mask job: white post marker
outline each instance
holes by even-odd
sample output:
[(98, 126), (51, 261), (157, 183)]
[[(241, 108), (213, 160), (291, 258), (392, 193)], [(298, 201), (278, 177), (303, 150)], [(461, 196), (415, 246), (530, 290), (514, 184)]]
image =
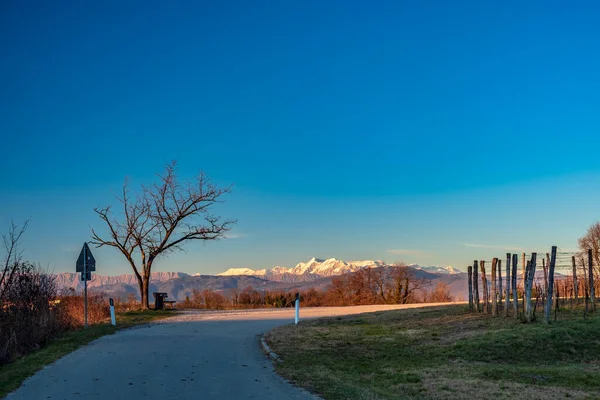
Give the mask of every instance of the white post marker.
[(112, 298), (109, 299), (110, 307), (111, 324), (114, 326), (116, 326), (116, 322), (114, 306), (114, 302)]
[(299, 293), (296, 293), (295, 308), (295, 324), (297, 325), (299, 321), (299, 313), (300, 301), (300, 297)]

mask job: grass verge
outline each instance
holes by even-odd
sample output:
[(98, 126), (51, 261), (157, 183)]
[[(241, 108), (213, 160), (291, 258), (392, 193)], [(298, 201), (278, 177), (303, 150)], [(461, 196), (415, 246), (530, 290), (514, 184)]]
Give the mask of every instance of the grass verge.
[(277, 328), (267, 334), (266, 341), (283, 361), (275, 366), (278, 372), (296, 384), (329, 399), (445, 399), (468, 398), (486, 399), (519, 398), (541, 399), (574, 398), (600, 398), (600, 338), (600, 316), (594, 314), (584, 321), (580, 310), (565, 310), (560, 312), (560, 320), (548, 326), (542, 323), (526, 324), (510, 318), (471, 314), (462, 305), (382, 312), (301, 322), (298, 326), (290, 325)]
[(4, 397), (21, 385), (23, 381), (34, 374), (45, 366), (72, 352), (82, 346), (102, 336), (114, 333), (119, 330), (147, 323), (175, 315), (173, 311), (160, 311), (147, 310), (143, 311), (133, 311), (117, 314), (117, 326), (113, 326), (109, 323), (93, 325), (86, 329), (71, 331), (62, 334), (43, 347), (8, 364), (0, 366), (0, 398)]

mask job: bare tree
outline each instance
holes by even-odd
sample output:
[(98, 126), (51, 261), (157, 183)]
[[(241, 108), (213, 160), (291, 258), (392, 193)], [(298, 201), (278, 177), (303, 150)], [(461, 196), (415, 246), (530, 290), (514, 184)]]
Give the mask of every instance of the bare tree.
[(430, 283), (427, 279), (421, 278), (417, 278), (415, 274), (415, 270), (407, 266), (402, 262), (397, 262), (391, 266), (390, 275), (392, 283), (391, 293), (390, 297), (395, 304), (405, 304), (415, 302), (417, 301), (416, 294), (419, 292), (424, 290)]
[(578, 240), (579, 248), (583, 253), (587, 254), (588, 249), (592, 249), (593, 253), (593, 257), (595, 266), (593, 269), (594, 276), (600, 276), (600, 222), (594, 222), (588, 229), (585, 235)]
[(111, 205), (93, 209), (109, 228), (108, 236), (101, 236), (92, 228), (92, 243), (98, 247), (109, 246), (117, 248), (127, 260), (132, 268), (139, 285), (143, 308), (149, 309), (148, 294), (152, 266), (158, 257), (177, 250), (182, 250), (185, 243), (194, 240), (210, 241), (222, 238), (231, 228), (236, 221), (224, 220), (210, 213), (211, 206), (222, 201), (220, 197), (230, 192), (230, 188), (220, 188), (212, 184), (208, 178), (202, 173), (193, 181), (183, 184), (178, 182), (175, 169), (177, 162), (172, 162), (166, 168), (163, 174), (158, 175), (158, 182), (148, 187), (143, 186), (140, 194), (131, 199), (126, 179), (121, 196), (116, 196), (123, 213), (117, 217), (113, 214)]
[(22, 237), (27, 228), (29, 221), (27, 221), (20, 226), (12, 222), (7, 235), (2, 235), (5, 254), (1, 267), (0, 276), (0, 299), (4, 299), (4, 294), (15, 274), (22, 260), (22, 253), (19, 249)]

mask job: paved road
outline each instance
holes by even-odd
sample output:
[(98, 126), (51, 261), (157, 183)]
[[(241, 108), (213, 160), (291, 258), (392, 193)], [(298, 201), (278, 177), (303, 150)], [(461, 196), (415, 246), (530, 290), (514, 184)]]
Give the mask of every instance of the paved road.
[[(316, 399), (312, 395), (288, 383), (274, 373), (271, 362), (262, 352), (259, 341), (259, 335), (279, 325), (293, 322), (293, 309), (280, 310), (262, 310), (223, 312), (187, 312), (170, 319), (143, 327), (126, 330), (99, 339), (50, 365), (26, 381), (20, 389), (8, 396), (8, 399), (126, 399), (130, 400), (143, 399)], [(413, 307), (409, 306), (380, 306), (340, 307), (301, 309), (301, 318), (307, 318), (354, 314), (364, 312)]]

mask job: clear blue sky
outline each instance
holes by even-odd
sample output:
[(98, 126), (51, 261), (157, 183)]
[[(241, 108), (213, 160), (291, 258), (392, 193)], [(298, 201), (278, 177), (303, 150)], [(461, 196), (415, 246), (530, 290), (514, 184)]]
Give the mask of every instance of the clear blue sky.
[[(233, 238), (214, 243), (189, 245), (187, 253), (170, 256), (156, 265), (157, 270), (215, 273), (230, 267), (292, 266), (311, 257), (397, 260), (463, 268), (472, 260), (500, 256), (510, 248), (545, 251), (552, 245), (574, 249), (578, 237), (600, 216), (600, 39), (600, 9), (595, 2), (534, 2), (316, 1), (166, 2), (162, 1), (42, 2), (3, 1), (0, 5), (0, 136), (0, 228), (31, 217), (25, 245), (26, 257), (56, 271), (72, 270), (81, 244), (89, 238), (90, 226), (103, 227), (92, 208), (110, 203), (127, 175), (137, 185), (150, 182), (169, 160), (178, 159), (180, 175), (190, 178), (202, 169), (218, 183), (236, 185), (220, 213), (238, 221)], [(114, 274), (130, 272), (115, 250), (95, 250), (99, 273)]]

